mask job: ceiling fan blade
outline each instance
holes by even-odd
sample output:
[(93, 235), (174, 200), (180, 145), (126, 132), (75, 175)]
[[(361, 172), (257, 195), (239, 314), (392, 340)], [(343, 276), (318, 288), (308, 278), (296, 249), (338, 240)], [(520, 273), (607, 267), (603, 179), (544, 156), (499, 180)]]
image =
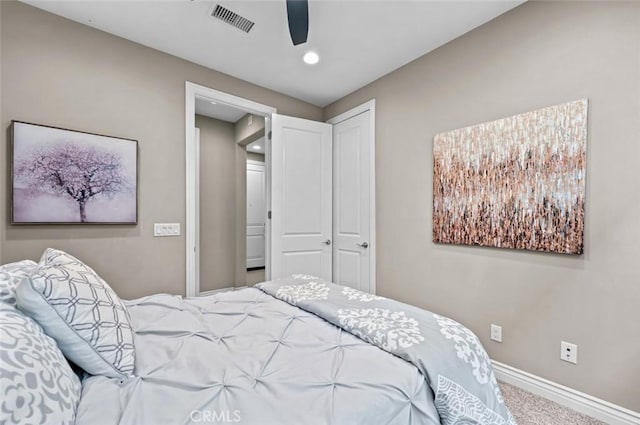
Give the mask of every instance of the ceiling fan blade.
[(308, 8), (308, 0), (286, 0), (288, 20), (289, 30), (294, 47), (295, 46), (306, 42), (307, 38), (309, 25)]

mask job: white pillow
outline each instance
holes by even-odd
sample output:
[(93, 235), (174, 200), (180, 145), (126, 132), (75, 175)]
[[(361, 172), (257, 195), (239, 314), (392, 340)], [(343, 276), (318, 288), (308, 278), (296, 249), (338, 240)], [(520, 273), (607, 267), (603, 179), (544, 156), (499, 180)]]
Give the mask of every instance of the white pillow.
[(0, 266), (0, 301), (13, 306), (16, 306), (16, 289), (18, 285), (37, 265), (34, 261), (28, 260), (23, 260), (18, 262), (10, 263)]
[(18, 311), (13, 305), (0, 303), (0, 386), (2, 393), (0, 400), (0, 424), (74, 424), (77, 405), (80, 399), (81, 391), (80, 381), (57, 346), (55, 341), (44, 333), (42, 329), (34, 320)]
[(17, 288), (17, 302), (18, 308), (30, 315), (43, 327), (47, 334), (56, 340), (62, 352), (77, 365), (92, 375), (100, 375), (116, 378), (130, 377), (134, 371), (135, 355), (133, 333), (127, 309), (121, 300), (105, 281), (91, 268), (74, 257), (62, 251), (49, 248), (45, 251), (39, 264)]

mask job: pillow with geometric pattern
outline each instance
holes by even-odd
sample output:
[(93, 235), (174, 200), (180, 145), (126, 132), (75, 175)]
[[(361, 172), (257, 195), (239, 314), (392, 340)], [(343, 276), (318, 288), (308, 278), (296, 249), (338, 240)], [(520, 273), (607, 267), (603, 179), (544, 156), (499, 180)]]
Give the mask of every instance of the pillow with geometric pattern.
[(53, 339), (46, 335), (42, 329), (34, 320), (18, 311), (14, 306), (0, 302), (0, 387), (3, 393), (0, 399), (0, 424), (74, 424), (77, 406), (81, 393), (81, 383)]
[(0, 301), (10, 305), (15, 306), (16, 304), (15, 292), (18, 285), (38, 264), (31, 260), (22, 260), (22, 261), (5, 264), (0, 266)]
[(55, 339), (64, 355), (89, 374), (118, 378), (130, 377), (134, 372), (135, 354), (133, 332), (128, 312), (122, 301), (112, 289), (93, 269), (74, 257), (62, 251), (49, 248), (44, 253), (38, 265), (33, 269), (28, 278), (19, 283), (16, 294), (18, 308), (36, 320), (50, 337)]

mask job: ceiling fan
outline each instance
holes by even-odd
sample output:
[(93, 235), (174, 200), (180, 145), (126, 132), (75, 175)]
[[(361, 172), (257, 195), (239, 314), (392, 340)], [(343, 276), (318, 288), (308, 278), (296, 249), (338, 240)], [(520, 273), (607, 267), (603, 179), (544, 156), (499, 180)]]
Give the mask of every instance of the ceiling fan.
[(301, 44), (306, 43), (308, 34), (309, 23), (308, 8), (308, 0), (286, 0), (287, 11), (289, 31), (294, 46)]

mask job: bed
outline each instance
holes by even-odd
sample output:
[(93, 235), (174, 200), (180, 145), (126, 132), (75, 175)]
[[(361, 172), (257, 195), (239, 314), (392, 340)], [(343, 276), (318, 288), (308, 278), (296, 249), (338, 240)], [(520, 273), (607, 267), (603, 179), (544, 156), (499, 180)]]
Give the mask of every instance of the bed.
[[(288, 278), (259, 284), (254, 287), (218, 293), (210, 296), (194, 298), (160, 294), (122, 303), (133, 336), (134, 370), (115, 374), (97, 372), (94, 365), (87, 366), (93, 373), (82, 372), (81, 387), (72, 414), (59, 422), (80, 425), (135, 424), (192, 424), (203, 423), (344, 425), (483, 424), (516, 424), (503, 401), (487, 356), (475, 335), (453, 320), (399, 302), (323, 281), (312, 276), (296, 275)], [(48, 321), (39, 317), (45, 334), (56, 334), (57, 330), (48, 328)], [(71, 377), (62, 392), (72, 394), (75, 388)], [(126, 364), (127, 348), (115, 357)], [(57, 342), (67, 357), (68, 344)], [(119, 346), (130, 347), (127, 339), (120, 339)], [(75, 363), (84, 360), (72, 354)]]

